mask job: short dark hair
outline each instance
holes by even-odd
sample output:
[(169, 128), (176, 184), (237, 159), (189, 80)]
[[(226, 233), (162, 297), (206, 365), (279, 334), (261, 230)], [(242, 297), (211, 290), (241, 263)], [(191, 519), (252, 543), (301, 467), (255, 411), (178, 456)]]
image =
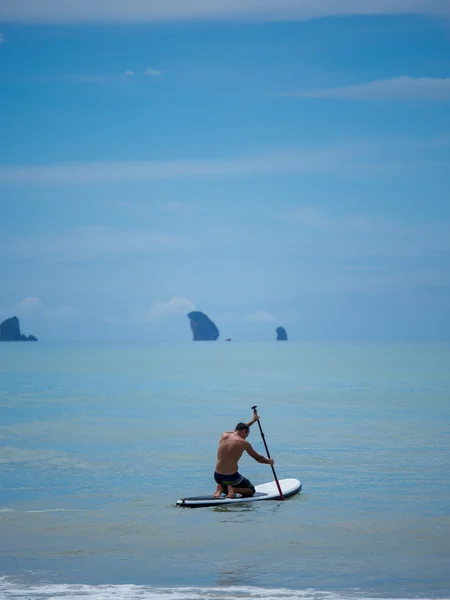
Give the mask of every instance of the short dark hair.
[(246, 423), (240, 422), (236, 425), (235, 430), (236, 431), (249, 431), (249, 427)]

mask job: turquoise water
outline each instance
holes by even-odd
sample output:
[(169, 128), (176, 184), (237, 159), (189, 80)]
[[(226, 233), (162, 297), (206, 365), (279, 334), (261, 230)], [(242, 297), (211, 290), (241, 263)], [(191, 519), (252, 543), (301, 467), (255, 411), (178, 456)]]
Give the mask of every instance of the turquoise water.
[[(241, 343), (115, 344), (6, 344), (0, 344), (0, 466), (2, 485), (0, 500), (0, 598), (169, 598), (173, 599), (272, 598), (316, 600), (350, 598), (450, 598), (450, 345)], [(212, 492), (216, 448), (221, 431), (233, 429), (237, 421), (250, 419), (252, 405), (258, 404), (262, 425), (278, 477), (296, 477), (303, 482), (303, 493), (286, 501), (187, 510), (174, 505), (178, 497)], [(244, 456), (240, 470), (256, 484), (273, 479), (270, 468)], [(258, 452), (265, 453), (257, 425), (248, 438)]]

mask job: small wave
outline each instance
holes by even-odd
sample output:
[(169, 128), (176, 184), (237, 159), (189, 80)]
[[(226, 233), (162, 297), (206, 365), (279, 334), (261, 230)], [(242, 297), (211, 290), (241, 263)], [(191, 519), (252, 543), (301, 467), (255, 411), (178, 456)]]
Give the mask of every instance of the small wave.
[[(0, 577), (0, 597), (6, 600), (13, 599), (39, 600), (52, 599), (56, 597), (68, 600), (85, 600), (89, 598), (93, 600), (221, 600), (350, 600), (375, 600), (373, 597), (364, 595), (362, 591), (352, 590), (347, 593), (343, 592), (338, 593), (311, 589), (295, 590), (281, 588), (274, 589), (245, 586), (221, 587), (157, 587), (130, 585), (102, 585), (94, 586), (83, 584), (51, 584), (27, 585), (16, 583), (6, 577)], [(387, 600), (391, 599), (378, 597), (377, 600)], [(409, 600), (405, 598), (397, 600)], [(424, 598), (420, 600), (432, 600)]]

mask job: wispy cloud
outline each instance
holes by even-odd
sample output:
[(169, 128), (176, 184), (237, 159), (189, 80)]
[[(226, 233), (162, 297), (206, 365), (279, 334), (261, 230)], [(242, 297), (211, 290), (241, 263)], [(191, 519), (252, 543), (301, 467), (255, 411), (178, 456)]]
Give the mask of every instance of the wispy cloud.
[(140, 74), (130, 70), (126, 70), (123, 74), (113, 75), (94, 75), (74, 74), (62, 76), (61, 78), (76, 83), (119, 83), (127, 79), (145, 76), (151, 76), (156, 77), (162, 75), (162, 71), (152, 68), (147, 68)]
[(283, 93), (282, 95), (293, 97), (372, 101), (424, 101), (428, 100), (435, 101), (450, 101), (450, 78), (432, 78), (428, 77), (416, 78), (405, 76), (343, 87), (296, 91)]
[(171, 251), (182, 246), (182, 240), (178, 235), (148, 230), (126, 230), (115, 227), (99, 226), (87, 226), (78, 228), (62, 233), (36, 236), (18, 237), (10, 239), (3, 238), (0, 242), (0, 253), (3, 259), (7, 260), (20, 259), (32, 259), (54, 262), (72, 262), (102, 260), (132, 255), (146, 255), (150, 253)]
[(0, 32), (0, 44), (6, 43), (6, 38), (3, 32)]
[(149, 310), (141, 309), (134, 309), (131, 311), (130, 318), (131, 322), (140, 323), (151, 323), (156, 324), (165, 322), (165, 321), (174, 317), (184, 316), (189, 312), (196, 309), (194, 302), (182, 296), (177, 296), (165, 302), (160, 301), (154, 304)]
[(367, 260), (370, 265), (372, 260), (396, 259), (447, 259), (450, 255), (450, 226), (448, 222), (430, 222), (414, 225), (362, 213), (347, 213), (338, 209), (334, 212), (310, 205), (302, 205), (284, 215), (284, 220), (299, 231), (299, 247), (304, 247), (305, 253), (310, 253), (320, 260), (324, 258), (335, 261)]
[(345, 142), (324, 146), (311, 145), (299, 148), (280, 149), (260, 155), (213, 159), (136, 161), (46, 164), (28, 165), (0, 165), (0, 185), (52, 186), (67, 185), (104, 185), (131, 182), (139, 182), (163, 180), (223, 178), (318, 173), (341, 173), (345, 170), (360, 174), (377, 172), (388, 173), (408, 171), (427, 173), (433, 169), (448, 169), (448, 137), (430, 140), (384, 139), (349, 140)]
[(145, 69), (144, 74), (144, 75), (151, 76), (158, 76), (162, 75), (162, 71), (152, 68), (148, 67), (150, 68)]
[(91, 76), (85, 75), (70, 75), (66, 77), (73, 82), (78, 83), (76, 82), (83, 83), (105, 83), (117, 80), (117, 77), (113, 77), (98, 75)]
[(274, 155), (266, 155), (244, 158), (209, 160), (111, 162), (83, 163), (71, 163), (52, 165), (20, 165), (0, 166), (0, 184), (42, 184), (49, 185), (72, 184), (99, 184), (129, 181), (142, 181), (192, 177), (212, 177), (258, 175), (294, 172), (330, 171), (339, 167), (342, 161), (338, 152), (323, 150), (298, 152)]
[(343, 15), (411, 14), (450, 14), (450, 6), (448, 0), (267, 0), (230, 0), (226, 2), (220, 0), (156, 0), (145, 2), (141, 0), (110, 0), (107, 4), (102, 0), (78, 0), (74, 2), (61, 2), (61, 0), (14, 0), (14, 2), (4, 2), (0, 4), (0, 22), (46, 23), (87, 22), (140, 22), (186, 20), (236, 20), (291, 21)]

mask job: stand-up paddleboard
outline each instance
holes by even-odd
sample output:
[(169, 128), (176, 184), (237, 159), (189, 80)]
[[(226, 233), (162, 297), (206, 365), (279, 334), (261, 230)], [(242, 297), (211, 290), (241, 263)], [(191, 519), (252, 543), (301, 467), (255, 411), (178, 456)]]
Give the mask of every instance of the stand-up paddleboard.
[[(234, 498), (228, 498), (223, 494), (216, 499), (213, 495), (203, 496), (198, 496), (183, 498), (177, 501), (177, 506), (192, 507), (208, 507), (226, 504), (230, 504), (268, 500), (276, 500), (280, 499), (280, 494), (277, 485), (275, 481), (266, 483), (255, 486), (255, 494), (250, 497), (243, 497), (238, 495)], [(292, 496), (300, 492), (302, 488), (302, 484), (299, 480), (292, 478), (287, 479), (282, 479), (278, 481), (284, 498)]]

